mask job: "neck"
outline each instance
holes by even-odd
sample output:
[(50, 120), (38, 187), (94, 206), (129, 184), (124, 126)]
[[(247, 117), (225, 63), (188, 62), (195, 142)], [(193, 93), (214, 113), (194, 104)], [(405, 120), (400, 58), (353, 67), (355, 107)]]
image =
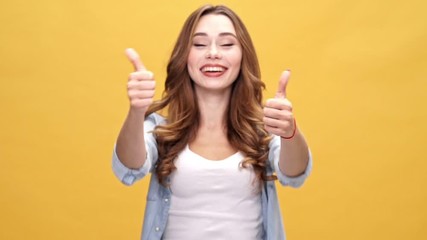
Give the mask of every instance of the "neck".
[(212, 129), (225, 128), (225, 119), (227, 108), (228, 108), (231, 91), (231, 87), (229, 89), (219, 92), (196, 91), (197, 98), (201, 116), (200, 127), (205, 128)]

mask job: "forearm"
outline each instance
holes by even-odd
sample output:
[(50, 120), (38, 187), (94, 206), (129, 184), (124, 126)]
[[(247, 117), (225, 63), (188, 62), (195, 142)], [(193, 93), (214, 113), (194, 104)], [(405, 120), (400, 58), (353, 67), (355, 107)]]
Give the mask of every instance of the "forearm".
[(138, 169), (143, 166), (146, 159), (146, 151), (144, 135), (144, 113), (130, 110), (126, 119), (123, 125), (117, 140), (116, 148), (116, 152), (120, 160), (126, 167), (134, 169)]
[(295, 135), (292, 139), (287, 139), (281, 138), (281, 145), (279, 165), (280, 171), (284, 174), (289, 177), (295, 177), (303, 174), (307, 166), (309, 158), (309, 153), (308, 146), (304, 137), (302, 133), (297, 128)]

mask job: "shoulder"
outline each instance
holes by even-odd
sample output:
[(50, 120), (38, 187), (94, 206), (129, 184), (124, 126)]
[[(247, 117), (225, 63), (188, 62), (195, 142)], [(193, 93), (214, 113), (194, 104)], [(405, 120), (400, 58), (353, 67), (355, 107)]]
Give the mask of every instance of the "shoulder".
[(166, 121), (165, 117), (161, 116), (162, 115), (155, 113), (153, 113), (147, 116), (146, 117), (144, 121), (144, 127), (146, 132), (149, 132), (153, 130), (158, 126), (160, 125), (164, 125)]
[(157, 113), (153, 113), (149, 115), (145, 118), (145, 122), (148, 123), (150, 123), (157, 126), (157, 125), (161, 125), (166, 123), (166, 118), (161, 115)]
[(270, 151), (272, 150), (276, 150), (278, 148), (280, 149), (281, 144), (281, 140), (279, 136), (273, 135), (272, 134), (272, 139), (270, 140), (269, 145)]
[(276, 163), (278, 163), (280, 154), (281, 142), (281, 138), (275, 135), (272, 135), (272, 138), (269, 143), (268, 163), (268, 170), (271, 170), (275, 168)]

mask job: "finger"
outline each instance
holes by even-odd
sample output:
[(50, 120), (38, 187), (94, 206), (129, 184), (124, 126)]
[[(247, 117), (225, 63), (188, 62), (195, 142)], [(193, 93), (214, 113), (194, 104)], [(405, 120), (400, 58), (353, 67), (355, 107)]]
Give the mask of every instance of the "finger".
[(280, 110), (285, 110), (292, 111), (293, 107), (292, 108), (292, 104), (288, 99), (284, 98), (286, 99), (271, 98), (266, 101), (265, 107), (272, 108)]
[(279, 128), (269, 126), (265, 125), (264, 124), (264, 129), (271, 134), (273, 134), (277, 136), (287, 136), (291, 134), (293, 132), (289, 131), (285, 131)]
[(277, 93), (276, 94), (276, 98), (286, 98), (286, 91), (287, 85), (289, 81), (290, 75), (290, 70), (285, 70), (282, 74), (279, 80), (279, 84)]
[(156, 82), (154, 81), (142, 81), (144, 82), (138, 81), (129, 81), (127, 85), (128, 90), (154, 90), (156, 85)]
[(129, 60), (132, 64), (134, 67), (135, 71), (141, 71), (146, 70), (145, 66), (143, 64), (140, 59), (139, 55), (134, 49), (130, 48), (127, 48), (125, 52)]
[(264, 117), (263, 120), (264, 124), (269, 127), (274, 128), (286, 129), (290, 127), (291, 125), (291, 120), (289, 120), (285, 121), (269, 117)]
[(153, 98), (155, 93), (155, 91), (153, 90), (146, 90), (144, 91), (129, 91), (128, 95), (130, 99), (146, 99)]
[(293, 114), (291, 111), (285, 110), (280, 110), (266, 107), (266, 108), (263, 109), (263, 113), (265, 117), (273, 118), (275, 119), (279, 119), (287, 121), (292, 119), (293, 118)]
[(129, 74), (128, 80), (136, 80), (140, 81), (147, 80), (154, 80), (154, 76), (152, 72), (146, 70), (142, 70), (142, 71), (133, 72)]
[(288, 136), (293, 134), (291, 133), (295, 130), (294, 128), (295, 124), (295, 120), (291, 121), (282, 121), (275, 119), (273, 119), (266, 117), (263, 118), (264, 126), (265, 130), (270, 133), (280, 136)]

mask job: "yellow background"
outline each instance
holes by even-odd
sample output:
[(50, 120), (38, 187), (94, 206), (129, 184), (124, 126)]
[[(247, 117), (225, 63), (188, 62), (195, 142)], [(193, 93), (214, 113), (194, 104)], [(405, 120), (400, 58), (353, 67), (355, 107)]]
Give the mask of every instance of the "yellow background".
[[(424, 152), (426, 148), (427, 122), (427, 33), (426, 2), (422, 0), (300, 1), (224, 1), (215, 3), (225, 3), (237, 12), (245, 22), (254, 40), (260, 60), (264, 80), (267, 84), (266, 98), (274, 95), (281, 71), (289, 67), (293, 71), (287, 94), (294, 105), (298, 122), (307, 137), (314, 156), (314, 172), (304, 187), (297, 190), (286, 188), (279, 192), (288, 238), (292, 240), (335, 239), (427, 239), (427, 159)], [(157, 98), (161, 92), (164, 81), (166, 64), (178, 33), (186, 17), (205, 1), (157, 1), (45, 0), (31, 1), (16, 0), (0, 2), (0, 190), (0, 239), (138, 239), (140, 235), (148, 178), (130, 188), (123, 186), (111, 172), (111, 151), (128, 108), (126, 92), (127, 75), (133, 69), (124, 56), (124, 48), (135, 47), (148, 68), (155, 73), (158, 81)]]

